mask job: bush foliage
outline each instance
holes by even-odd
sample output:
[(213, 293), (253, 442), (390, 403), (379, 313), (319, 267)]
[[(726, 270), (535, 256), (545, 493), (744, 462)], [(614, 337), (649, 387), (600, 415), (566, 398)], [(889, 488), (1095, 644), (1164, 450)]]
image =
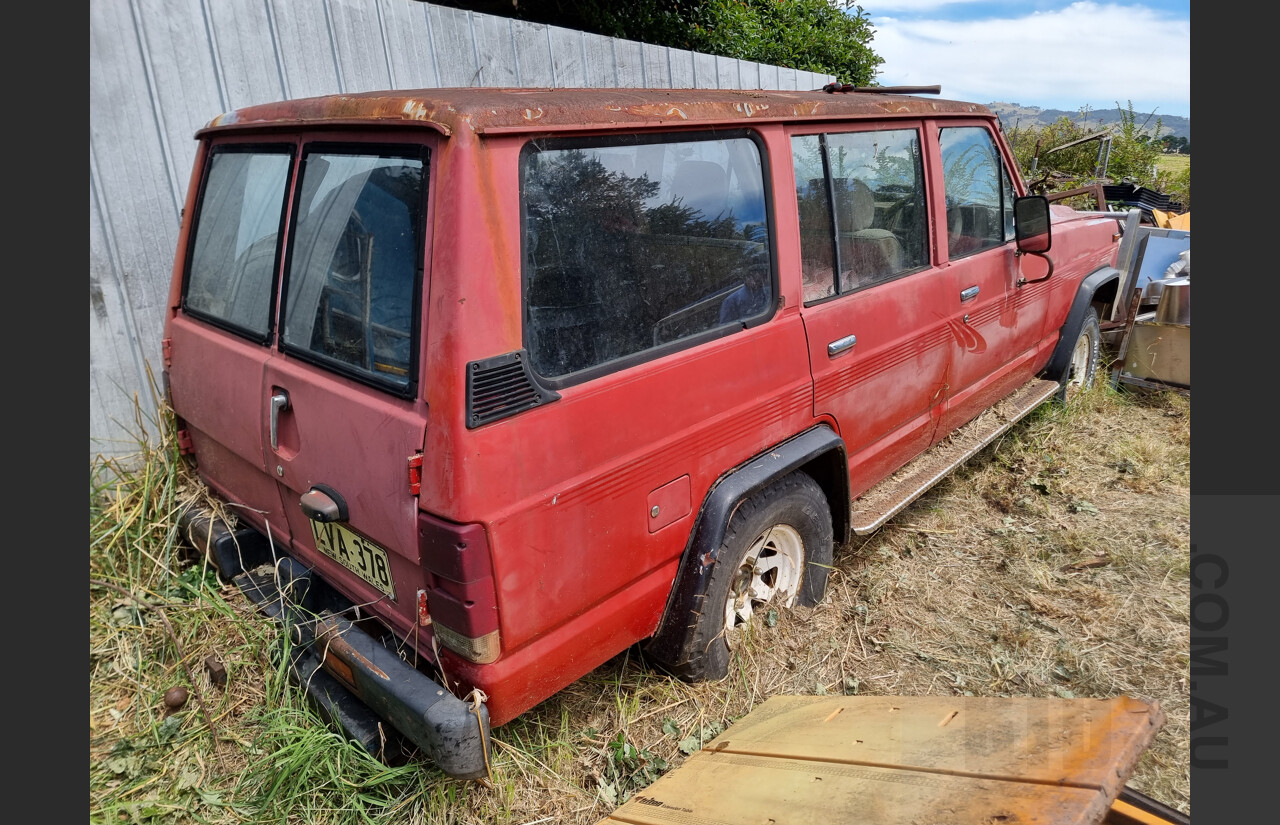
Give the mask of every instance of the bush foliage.
[(1109, 130), (1111, 142), (1109, 151), (1104, 152), (1101, 140), (1089, 141), (1057, 151), (1053, 150), (1102, 131), (1099, 124), (1090, 124), (1090, 110), (1084, 107), (1075, 119), (1064, 116), (1048, 126), (1015, 127), (1006, 131), (1022, 174), (1033, 192), (1044, 194), (1078, 188), (1100, 180), (1106, 183), (1130, 183), (1166, 194), (1188, 209), (1190, 202), (1190, 168), (1174, 173), (1160, 170), (1157, 162), (1165, 148), (1160, 136), (1164, 127), (1161, 118), (1135, 113), (1131, 100), (1126, 107), (1118, 105), (1121, 121)]
[(632, 0), (626, 3), (613, 3), (600, 0), (532, 0), (518, 4), (511, 13), (523, 19), (654, 44), (833, 75), (841, 82), (864, 86), (872, 84), (883, 59), (868, 46), (874, 35), (870, 21), (861, 7), (849, 2), (833, 3), (828, 0)]

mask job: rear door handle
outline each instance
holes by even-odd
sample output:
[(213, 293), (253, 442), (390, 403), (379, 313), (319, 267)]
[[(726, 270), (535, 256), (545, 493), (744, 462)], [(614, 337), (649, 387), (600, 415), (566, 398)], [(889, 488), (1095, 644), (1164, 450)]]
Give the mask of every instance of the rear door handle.
[(830, 358), (853, 347), (856, 343), (856, 335), (849, 335), (829, 343), (827, 350)]
[(279, 444), (279, 415), (281, 411), (289, 409), (290, 405), (289, 398), (287, 392), (283, 390), (278, 390), (271, 398), (270, 437), (271, 446), (273, 450), (278, 450)]
[(306, 493), (301, 496), (300, 503), (301, 509), (308, 518), (319, 523), (326, 523), (340, 521), (344, 522), (349, 520), (349, 513), (347, 505), (343, 497), (332, 488), (323, 484), (316, 484)]
[(979, 293), (979, 286), (975, 285), (961, 291), (960, 296), (962, 303), (974, 299)]

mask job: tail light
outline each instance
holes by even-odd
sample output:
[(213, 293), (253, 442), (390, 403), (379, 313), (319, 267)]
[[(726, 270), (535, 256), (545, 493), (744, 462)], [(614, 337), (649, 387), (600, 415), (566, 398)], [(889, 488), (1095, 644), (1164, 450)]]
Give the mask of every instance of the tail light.
[(496, 660), (501, 652), (496, 594), (487, 534), (483, 526), (478, 524), (453, 524), (426, 514), (419, 514), (420, 558), (426, 574), (428, 587), (426, 595), (431, 624), (438, 642), (446, 648), (472, 662), (483, 664)]
[(496, 660), (500, 652), (499, 633), (496, 629), (482, 637), (469, 637), (433, 620), (433, 626), (436, 638), (442, 646), (475, 663), (486, 664)]

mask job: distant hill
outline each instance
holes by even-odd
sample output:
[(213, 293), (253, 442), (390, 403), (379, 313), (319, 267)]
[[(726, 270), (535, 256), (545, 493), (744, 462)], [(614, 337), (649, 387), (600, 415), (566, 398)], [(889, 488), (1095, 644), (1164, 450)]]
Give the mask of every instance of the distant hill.
[[(1065, 116), (1074, 122), (1080, 120), (1080, 112), (1024, 106), (1017, 103), (992, 102), (986, 105), (999, 115), (1005, 128), (1010, 130), (1020, 123), (1024, 126), (1031, 125), (1050, 125)], [(1147, 121), (1147, 131), (1154, 132), (1157, 120), (1161, 121), (1160, 136), (1184, 137), (1190, 143), (1190, 119), (1177, 116), (1164, 115), (1158, 112), (1151, 114), (1135, 112), (1139, 125)], [(1091, 131), (1103, 128), (1120, 122), (1121, 109), (1090, 110), (1087, 121)]]

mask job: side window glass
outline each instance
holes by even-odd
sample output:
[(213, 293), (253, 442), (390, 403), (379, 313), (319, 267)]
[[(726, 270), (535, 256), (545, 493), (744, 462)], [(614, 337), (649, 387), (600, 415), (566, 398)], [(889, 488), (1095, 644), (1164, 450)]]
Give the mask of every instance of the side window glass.
[(1004, 187), (1003, 214), (1004, 218), (1004, 241), (1011, 241), (1015, 239), (1015, 225), (1013, 204), (1017, 196), (1013, 181), (1002, 164), (1001, 168)]
[(940, 142), (945, 182), (947, 217), (947, 234), (949, 257), (961, 257), (1003, 244), (1007, 235), (1004, 195), (1008, 185), (995, 145), (989, 133), (979, 126), (940, 129)]
[(304, 157), (300, 184), (301, 190), (287, 278), (281, 342), (291, 350), (300, 351), (373, 382), (402, 389), (410, 385), (419, 261), (422, 249), (422, 211), (425, 171), (422, 157), (312, 152)]
[(833, 242), (830, 191), (825, 170), (824, 144), (819, 135), (793, 137), (792, 146), (800, 229), (803, 301), (807, 304), (835, 294), (835, 246)]
[(522, 158), (522, 201), (524, 220), (526, 343), (534, 369), (545, 378), (558, 378), (724, 328), (739, 328), (766, 318), (774, 303), (762, 160), (757, 145), (747, 137), (709, 140), (660, 141), (596, 146), (558, 142), (530, 145)]
[(794, 137), (792, 145), (797, 184), (805, 303), (810, 303), (837, 292), (844, 293), (886, 281), (924, 266), (928, 261), (926, 216), (919, 135), (916, 131), (904, 129)]
[(212, 155), (195, 223), (195, 241), (184, 290), (184, 308), (197, 314), (227, 324), (263, 341), (269, 331), (280, 229), (291, 162), (287, 149), (274, 152), (222, 151)]

